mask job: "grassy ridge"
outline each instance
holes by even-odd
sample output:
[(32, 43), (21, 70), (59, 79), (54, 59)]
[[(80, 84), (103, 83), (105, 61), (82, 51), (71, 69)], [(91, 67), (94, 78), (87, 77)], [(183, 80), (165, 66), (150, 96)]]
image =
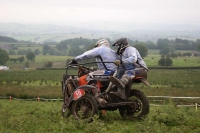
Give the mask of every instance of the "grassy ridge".
[[(61, 85), (62, 75), (65, 74), (65, 70), (30, 70), (26, 71), (1, 71), (0, 82), (0, 96), (10, 96), (8, 95), (19, 97), (26, 97), (28, 98), (40, 96), (47, 98), (58, 98), (62, 97), (61, 92)], [(150, 87), (147, 87), (142, 84), (137, 84), (133, 85), (133, 88), (139, 89), (143, 91), (146, 95), (150, 96), (154, 95), (173, 96), (200, 96), (200, 84), (199, 80), (200, 70), (195, 69), (189, 70), (185, 70), (181, 69), (179, 70), (157, 69), (153, 69), (148, 71), (148, 80), (151, 85)], [(70, 72), (72, 73), (76, 73), (76, 69)]]

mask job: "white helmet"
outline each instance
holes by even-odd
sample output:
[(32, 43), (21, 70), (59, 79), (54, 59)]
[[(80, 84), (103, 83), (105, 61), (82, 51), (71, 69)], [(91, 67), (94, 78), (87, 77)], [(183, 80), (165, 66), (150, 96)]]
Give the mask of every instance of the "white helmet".
[(109, 46), (109, 42), (105, 39), (102, 39), (98, 41), (97, 42), (95, 46), (96, 47), (97, 47), (102, 45)]

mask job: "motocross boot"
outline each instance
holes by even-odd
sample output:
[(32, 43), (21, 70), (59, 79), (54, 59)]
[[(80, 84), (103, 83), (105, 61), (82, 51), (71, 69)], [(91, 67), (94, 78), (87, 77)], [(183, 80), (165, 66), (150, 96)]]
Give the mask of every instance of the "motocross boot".
[(119, 97), (124, 100), (126, 100), (125, 89), (122, 89), (122, 90), (118, 88), (118, 90), (114, 92), (110, 92), (110, 93), (115, 95)]
[(121, 80), (114, 77), (110, 77), (110, 81), (118, 86), (118, 88), (117, 92), (113, 92), (111, 93), (120, 97), (125, 100), (126, 100), (125, 87), (125, 86), (131, 82), (131, 77), (127, 76), (122, 76)]
[(105, 106), (107, 103), (108, 102), (104, 99), (99, 97), (99, 96), (98, 92), (96, 95), (95, 93), (95, 97), (97, 100), (101, 105), (101, 106)]

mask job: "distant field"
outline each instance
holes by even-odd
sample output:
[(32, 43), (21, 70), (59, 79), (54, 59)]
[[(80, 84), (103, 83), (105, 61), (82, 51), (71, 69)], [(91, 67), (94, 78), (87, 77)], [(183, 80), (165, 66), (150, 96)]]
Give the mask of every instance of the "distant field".
[[(65, 67), (62, 65), (63, 66), (59, 65), (65, 63), (68, 58), (70, 58), (71, 59), (75, 57), (67, 56), (51, 56), (47, 55), (45, 56), (41, 55), (37, 55), (34, 63), (30, 62), (30, 67), (33, 68), (36, 64), (38, 67), (42, 67), (44, 63), (44, 62), (48, 61), (52, 61), (54, 63), (53, 67)], [(172, 59), (173, 61), (172, 67), (191, 67), (200, 66), (200, 57), (179, 57), (181, 58), (176, 58)], [(158, 60), (161, 58), (160, 55), (156, 54), (151, 54), (144, 58), (144, 60), (148, 67), (158, 67)], [(11, 67), (14, 66), (23, 66), (23, 63), (19, 63), (7, 62), (7, 65)], [(20, 55), (10, 55), (10, 58), (16, 58), (22, 56)]]
[(19, 36), (21, 35), (15, 36), (10, 36), (13, 38), (17, 40), (31, 41), (41, 43), (45, 41), (51, 40), (52, 41), (58, 42), (68, 39), (74, 38), (78, 38), (83, 37), (81, 38), (95, 39), (104, 38), (108, 38), (112, 39), (113, 37), (111, 35), (107, 34), (103, 33), (105, 34), (98, 34), (98, 35), (87, 33), (89, 34), (70, 33), (72, 34), (67, 33), (65, 34), (59, 34), (61, 35), (57, 34), (56, 35), (52, 34), (48, 34), (32, 35), (27, 35)]
[[(45, 56), (41, 55), (37, 55), (35, 58), (35, 62), (30, 62), (30, 69), (34, 69), (39, 67), (43, 67), (44, 66), (44, 62), (48, 62), (49, 61), (53, 62), (53, 67), (65, 67), (66, 65), (66, 61), (69, 57), (71, 59), (74, 57), (68, 56), (48, 56), (50, 55)], [(7, 62), (7, 66), (9, 66), (11, 68), (15, 68), (24, 66), (24, 63), (22, 63), (16, 62), (18, 63), (11, 62)], [(13, 58), (17, 58), (23, 55), (11, 55), (8, 57)]]
[[(188, 67), (192, 66), (192, 67), (196, 66), (200, 66), (200, 57), (182, 57), (178, 58), (172, 58), (173, 64), (172, 62), (172, 66), (177, 67)], [(158, 61), (161, 57), (162, 56), (158, 55), (154, 54), (156, 55), (148, 55), (148, 56), (144, 58), (144, 60), (148, 67), (154, 67), (158, 66)]]
[[(18, 43), (19, 47), (18, 46), (18, 50), (25, 50), (30, 49), (33, 51), (37, 49), (39, 49), (41, 53), (41, 54), (36, 56), (35, 61), (34, 63), (30, 62), (30, 68), (33, 69), (37, 67), (43, 67), (44, 63), (44, 62), (49, 61), (53, 62), (53, 67), (65, 67), (66, 63), (65, 63), (68, 58), (72, 58), (71, 59), (74, 57), (66, 56), (53, 56), (47, 55), (43, 56), (42, 53), (43, 45), (32, 45), (34, 44), (30, 45), (21, 43)], [(190, 67), (200, 66), (200, 57), (182, 57), (178, 58), (172, 58), (173, 62), (172, 66), (175, 67)], [(148, 67), (158, 67), (158, 61), (161, 57), (160, 53), (159, 55), (159, 50), (156, 50), (150, 49), (149, 48), (147, 57), (144, 58), (145, 62), (146, 63)], [(7, 62), (7, 65), (11, 68), (21, 67), (25, 64), (21, 63)], [(193, 51), (180, 50), (175, 51), (178, 52), (184, 53), (188, 52), (192, 52)], [(22, 55), (10, 55), (10, 58), (17, 58), (21, 56)], [(55, 43), (54, 45), (50, 45), (51, 47), (55, 47), (56, 45)], [(63, 37), (58, 35), (58, 38)], [(4, 43), (0, 43), (1, 46)], [(16, 52), (18, 51), (16, 50), (15, 50)], [(48, 36), (47, 34), (46, 36)]]

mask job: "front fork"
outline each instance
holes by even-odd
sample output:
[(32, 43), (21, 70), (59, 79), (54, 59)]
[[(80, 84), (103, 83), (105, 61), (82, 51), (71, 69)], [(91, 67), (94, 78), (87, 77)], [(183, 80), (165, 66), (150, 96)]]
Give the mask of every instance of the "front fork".
[[(114, 83), (110, 82), (108, 88), (104, 91), (107, 93), (109, 93), (112, 89), (113, 84)], [(117, 69), (113, 75), (113, 77), (116, 77), (117, 75)]]

